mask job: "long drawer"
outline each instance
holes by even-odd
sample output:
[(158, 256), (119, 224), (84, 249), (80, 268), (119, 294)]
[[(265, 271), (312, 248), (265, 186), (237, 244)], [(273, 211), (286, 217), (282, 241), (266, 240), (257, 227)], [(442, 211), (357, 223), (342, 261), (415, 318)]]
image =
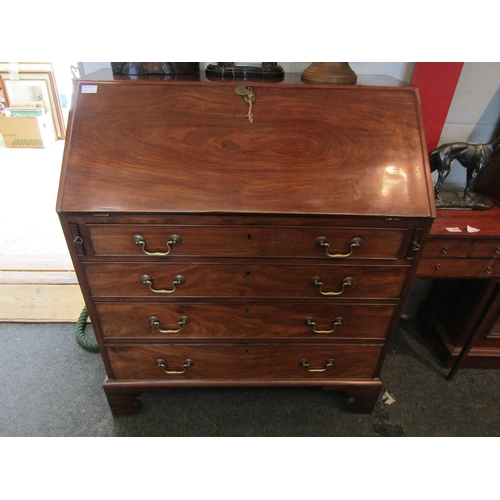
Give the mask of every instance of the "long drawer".
[(229, 344), (151, 345), (147, 346), (133, 345), (108, 346), (107, 351), (115, 379), (160, 379), (193, 381), (194, 380), (247, 380), (252, 381), (265, 380), (269, 382), (282, 379), (368, 379), (372, 377), (382, 348), (380, 345), (354, 345), (310, 344), (249, 344), (245, 345)]
[(416, 277), (427, 277), (440, 278), (461, 277), (466, 278), (470, 277), (487, 278), (500, 277), (500, 260), (489, 260), (471, 259), (467, 259), (422, 259), (417, 270)]
[(94, 298), (121, 297), (265, 297), (273, 298), (298, 297), (339, 297), (371, 299), (378, 298), (391, 298), (396, 299), (400, 296), (408, 268), (404, 266), (362, 266), (306, 265), (296, 266), (273, 264), (267, 265), (189, 264), (169, 263), (162, 264), (152, 263), (148, 264), (86, 263), (84, 266), (91, 293)]
[(335, 258), (370, 259), (396, 259), (400, 256), (402, 242), (407, 229), (351, 228), (268, 227), (250, 226), (233, 226), (229, 227), (205, 225), (195, 226), (131, 225), (115, 225), (87, 224), (94, 256), (124, 256), (163, 257), (172, 258), (184, 256), (253, 257), (289, 257), (328, 258), (327, 253)]
[(324, 338), (384, 338), (394, 310), (394, 305), (352, 304), (296, 304), (280, 303), (260, 304), (256, 303), (236, 304), (174, 303), (148, 302), (129, 303), (101, 302), (95, 304), (101, 324), (104, 338), (117, 340), (141, 337), (169, 339), (196, 338), (206, 339), (237, 338), (266, 338), (279, 337), (319, 339)]

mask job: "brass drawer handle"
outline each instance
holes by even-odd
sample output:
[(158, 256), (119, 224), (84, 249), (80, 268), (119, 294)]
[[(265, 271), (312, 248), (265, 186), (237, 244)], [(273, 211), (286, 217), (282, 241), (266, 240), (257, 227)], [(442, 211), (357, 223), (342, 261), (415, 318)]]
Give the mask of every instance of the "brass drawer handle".
[(323, 284), (320, 277), (315, 276), (311, 278), (310, 283), (315, 286), (319, 286), (320, 293), (324, 296), (338, 296), (344, 293), (346, 287), (354, 285), (354, 279), (351, 277), (347, 277), (343, 279), (342, 284), (342, 289), (338, 292), (325, 292), (322, 290)]
[(193, 366), (194, 365), (194, 361), (190, 359), (185, 360), (183, 364), (182, 370), (167, 370), (167, 361), (164, 359), (157, 359), (156, 361), (156, 365), (161, 368), (163, 368), (164, 372), (171, 375), (183, 374), (186, 370), (188, 368)]
[(497, 247), (495, 250), (495, 255), (500, 255), (500, 247)]
[(179, 275), (175, 276), (173, 283), (172, 281), (173, 289), (162, 289), (158, 290), (153, 288), (152, 278), (148, 275), (142, 275), (139, 280), (141, 284), (148, 285), (151, 291), (155, 293), (162, 294), (169, 294), (175, 292), (178, 285), (183, 285), (186, 281), (185, 276)]
[(333, 324), (333, 329), (329, 330), (316, 330), (315, 325), (316, 327), (316, 324), (313, 318), (309, 317), (305, 318), (304, 322), (307, 326), (311, 326), (313, 330), (314, 333), (321, 334), (329, 334), (334, 332), (337, 326), (339, 326), (343, 324), (344, 320), (343, 318), (339, 316), (334, 319)]
[(299, 360), (299, 365), (303, 367), (309, 372), (323, 372), (327, 370), (328, 368), (333, 367), (336, 361), (335, 359), (327, 359), (324, 368), (309, 368), (309, 364), (308, 360), (304, 359), (300, 359), (302, 360)]
[(485, 273), (488, 274), (492, 274), (492, 269), (489, 265), (485, 270)]
[(362, 246), (363, 242), (362, 238), (358, 237), (353, 238), (350, 243), (349, 253), (345, 254), (330, 254), (328, 251), (330, 246), (326, 237), (320, 236), (315, 241), (315, 245), (319, 248), (324, 248), (327, 256), (331, 258), (345, 258), (350, 256), (355, 248), (359, 248)]
[(448, 253), (448, 246), (447, 248), (446, 246), (442, 248), (442, 253), (444, 254)]
[(146, 250), (146, 240), (142, 236), (138, 235), (134, 235), (132, 238), (132, 243), (138, 246), (141, 246), (143, 253), (149, 256), (164, 256), (169, 255), (171, 251), (173, 246), (179, 246), (182, 242), (182, 238), (178, 235), (170, 235), (170, 237), (166, 244), (168, 250), (165, 252), (150, 252)]
[(162, 329), (161, 327), (160, 320), (155, 316), (150, 316), (148, 319), (149, 324), (156, 327), (160, 333), (171, 334), (180, 332), (183, 326), (188, 324), (190, 322), (190, 318), (187, 316), (180, 316), (178, 323), (178, 328), (174, 330), (175, 329)]

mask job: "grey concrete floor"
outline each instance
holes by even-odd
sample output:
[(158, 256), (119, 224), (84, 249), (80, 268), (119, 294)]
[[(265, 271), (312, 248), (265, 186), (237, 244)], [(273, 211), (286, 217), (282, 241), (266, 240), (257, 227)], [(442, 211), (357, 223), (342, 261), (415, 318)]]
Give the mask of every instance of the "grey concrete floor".
[[(402, 320), (381, 374), (385, 389), (394, 401), (391, 405), (380, 399), (372, 414), (351, 414), (345, 410), (346, 397), (341, 393), (328, 393), (316, 388), (177, 389), (162, 393), (142, 394), (142, 412), (132, 417), (112, 418), (102, 387), (105, 371), (99, 355), (84, 350), (75, 341), (75, 324), (42, 324), (0, 323), (0, 436), (119, 436), (163, 436), (194, 437), (201, 436), (368, 437), (420, 437), (453, 436), (496, 437), (500, 435), (500, 370), (460, 370), (452, 382), (446, 380), (447, 371), (442, 368), (437, 360), (431, 343), (420, 336), (417, 325), (411, 320)], [(92, 328), (88, 326), (85, 334), (92, 338)]]

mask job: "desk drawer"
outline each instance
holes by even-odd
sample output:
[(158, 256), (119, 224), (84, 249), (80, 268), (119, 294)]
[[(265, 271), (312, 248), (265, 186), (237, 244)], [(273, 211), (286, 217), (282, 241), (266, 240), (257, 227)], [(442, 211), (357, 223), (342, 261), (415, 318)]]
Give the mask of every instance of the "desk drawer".
[(320, 339), (325, 338), (384, 338), (394, 310), (393, 305), (345, 304), (296, 304), (282, 303), (260, 304), (256, 303), (236, 304), (206, 304), (149, 302), (145, 303), (116, 303), (97, 303), (96, 307), (102, 327), (104, 338), (116, 340), (135, 337), (155, 339), (205, 338), (236, 338), (249, 337), (253, 338), (274, 337), (295, 338), (299, 337)]
[[(240, 226), (232, 227), (210, 226), (116, 225), (88, 224), (87, 228), (91, 239), (94, 254), (98, 256), (123, 256), (172, 259), (183, 256), (252, 257), (289, 257), (328, 258), (325, 247), (315, 243), (320, 236), (329, 244), (328, 253), (335, 255), (347, 256), (338, 258), (361, 259), (397, 259), (401, 251), (401, 245), (407, 229), (279, 227)], [(168, 255), (148, 255), (144, 252), (153, 253), (163, 253)], [(350, 247), (354, 240), (355, 245)]]
[(271, 384), (273, 380), (308, 379), (370, 379), (373, 375), (382, 347), (381, 345), (357, 345), (308, 344), (213, 344), (126, 346), (108, 346), (107, 351), (115, 379), (165, 379), (175, 381), (215, 380), (228, 381), (234, 380), (263, 381)]
[(275, 265), (179, 264), (97, 264), (93, 263), (84, 265), (89, 287), (94, 298), (117, 297), (162, 297), (166, 299), (181, 297), (263, 297), (276, 298), (283, 297), (368, 298), (388, 298), (397, 299), (400, 295), (408, 267), (401, 266), (365, 266), (305, 265), (301, 266)]
[(416, 277), (422, 276), (431, 278), (449, 278), (453, 277), (476, 278), (491, 278), (500, 276), (500, 261), (495, 261), (472, 259), (422, 259), (417, 270)]
[(478, 258), (491, 259), (500, 257), (500, 239), (492, 239), (484, 240), (477, 241), (473, 246), (470, 255), (470, 256), (474, 258)]
[(423, 256), (424, 259), (442, 258), (467, 257), (469, 253), (473, 240), (469, 239), (434, 238), (429, 238), (425, 246)]

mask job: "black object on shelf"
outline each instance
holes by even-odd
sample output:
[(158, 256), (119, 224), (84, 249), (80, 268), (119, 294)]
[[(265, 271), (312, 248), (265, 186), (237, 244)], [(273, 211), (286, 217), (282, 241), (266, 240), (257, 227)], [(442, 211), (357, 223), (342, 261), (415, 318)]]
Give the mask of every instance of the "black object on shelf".
[(250, 79), (257, 79), (277, 81), (283, 80), (285, 74), (283, 68), (275, 62), (263, 62), (261, 66), (241, 65), (236, 64), (233, 62), (219, 62), (215, 64), (209, 64), (206, 69), (206, 78), (216, 80), (237, 78)]

